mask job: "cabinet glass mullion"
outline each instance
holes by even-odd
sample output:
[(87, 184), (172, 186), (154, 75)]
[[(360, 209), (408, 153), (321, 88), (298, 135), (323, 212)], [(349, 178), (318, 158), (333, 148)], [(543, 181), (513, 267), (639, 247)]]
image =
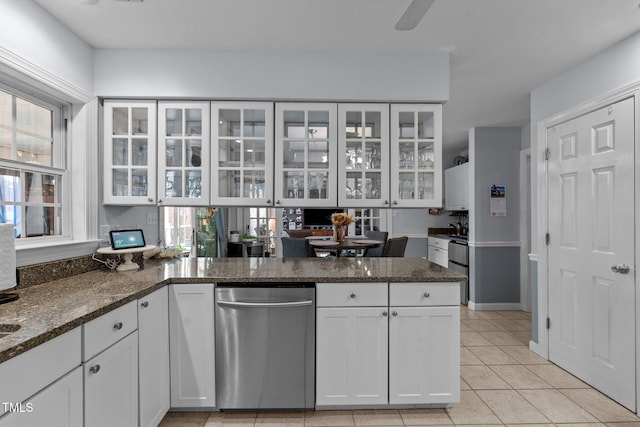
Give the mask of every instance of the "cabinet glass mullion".
[(104, 183), (104, 204), (133, 205), (155, 203), (156, 127), (156, 103), (148, 101), (123, 101), (105, 100), (104, 105), (104, 154), (105, 158)]
[(441, 159), (442, 141), (441, 118), (441, 105), (402, 105), (396, 104), (391, 107), (392, 128), (391, 133), (391, 164), (392, 175), (391, 180), (393, 196), (392, 206), (403, 207), (442, 207), (442, 170)]
[(233, 205), (270, 205), (272, 201), (273, 165), (273, 103), (248, 103), (222, 102), (212, 104), (212, 112), (213, 132), (216, 144), (213, 153), (214, 165), (217, 170), (212, 178), (213, 194), (213, 202), (218, 206)]
[(209, 186), (209, 151), (210, 147), (209, 138), (210, 118), (208, 102), (180, 102), (166, 101), (159, 103), (160, 131), (159, 146), (162, 151), (159, 157), (159, 176), (160, 182), (159, 195), (160, 203), (171, 206), (204, 206), (209, 205), (209, 194), (207, 190)]
[(335, 190), (336, 186), (335, 180), (336, 132), (336, 104), (322, 104), (318, 103), (304, 104), (281, 103), (276, 105), (277, 112), (276, 134), (278, 149), (276, 157), (279, 179), (276, 183), (278, 190), (275, 204), (282, 206), (302, 207), (336, 206)]
[(389, 132), (389, 104), (339, 104), (339, 157), (338, 166), (339, 172), (338, 189), (340, 205), (355, 207), (387, 207), (389, 202), (388, 187), (389, 174), (388, 167)]

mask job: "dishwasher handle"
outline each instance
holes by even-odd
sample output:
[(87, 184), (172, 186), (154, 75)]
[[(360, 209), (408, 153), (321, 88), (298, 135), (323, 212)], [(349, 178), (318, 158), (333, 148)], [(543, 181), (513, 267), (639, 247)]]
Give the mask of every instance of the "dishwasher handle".
[(258, 303), (252, 302), (230, 301), (218, 301), (217, 304), (221, 306), (235, 307), (254, 308), (281, 308), (294, 307), (309, 306), (313, 304), (313, 300), (304, 300), (300, 301), (276, 302), (270, 302)]

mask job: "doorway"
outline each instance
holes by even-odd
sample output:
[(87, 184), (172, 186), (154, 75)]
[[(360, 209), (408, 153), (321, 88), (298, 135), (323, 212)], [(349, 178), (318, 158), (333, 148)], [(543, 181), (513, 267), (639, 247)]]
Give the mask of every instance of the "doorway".
[(548, 355), (550, 360), (598, 389), (631, 410), (636, 411), (636, 361), (635, 222), (635, 98), (631, 96), (581, 113), (546, 128), (546, 222), (545, 251), (547, 302)]

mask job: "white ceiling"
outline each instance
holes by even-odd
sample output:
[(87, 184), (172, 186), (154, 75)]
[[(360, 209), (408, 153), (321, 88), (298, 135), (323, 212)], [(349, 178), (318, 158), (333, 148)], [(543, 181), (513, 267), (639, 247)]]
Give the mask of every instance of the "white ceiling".
[(529, 92), (562, 72), (628, 36), (640, 30), (640, 0), (437, 0), (415, 31), (397, 32), (393, 27), (411, 0), (146, 0), (142, 2), (109, 0), (99, 0), (93, 5), (82, 4), (80, 0), (34, 0), (92, 46), (100, 48), (150, 48), (309, 51), (352, 51), (422, 53), (445, 51), (451, 54), (450, 100), (444, 107), (444, 141), (446, 147), (465, 147), (470, 127), (523, 125), (529, 121)]

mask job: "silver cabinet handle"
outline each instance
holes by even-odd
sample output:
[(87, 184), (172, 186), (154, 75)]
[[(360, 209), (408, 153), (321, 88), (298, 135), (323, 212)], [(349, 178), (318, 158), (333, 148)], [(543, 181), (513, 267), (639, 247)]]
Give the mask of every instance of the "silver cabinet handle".
[(387, 311), (383, 311), (382, 315), (385, 317), (388, 316), (388, 312)]
[(393, 203), (393, 205), (398, 205), (398, 201), (396, 200), (394, 200)]
[(427, 292), (425, 292), (424, 295), (425, 298), (429, 298), (430, 296), (431, 295)]
[(94, 374), (98, 373), (100, 370), (100, 365), (94, 365), (89, 368), (89, 371)]
[(141, 307), (143, 308), (147, 308), (149, 306), (149, 302), (147, 301), (145, 301), (141, 303)]
[(611, 267), (611, 271), (615, 273), (623, 274), (627, 275), (630, 271), (630, 267), (628, 265), (624, 264), (618, 264), (620, 265), (615, 265)]
[(276, 202), (275, 203), (279, 205), (280, 203), (281, 205), (281, 201), (280, 200), (276, 200)]
[(153, 203), (153, 199), (151, 198), (149, 198), (147, 199), (149, 203)]
[(118, 322), (114, 324), (113, 327), (114, 330), (121, 330), (123, 326), (123, 323), (122, 322)]
[(351, 293), (350, 296), (350, 298), (354, 299), (355, 297), (356, 299), (356, 294), (355, 293)]
[(392, 316), (396, 317), (398, 314), (396, 311), (392, 311)]
[(266, 203), (267, 205), (271, 205), (271, 200), (269, 199), (267, 199)]
[(386, 200), (382, 203), (385, 205), (389, 205), (389, 201), (387, 200)]

